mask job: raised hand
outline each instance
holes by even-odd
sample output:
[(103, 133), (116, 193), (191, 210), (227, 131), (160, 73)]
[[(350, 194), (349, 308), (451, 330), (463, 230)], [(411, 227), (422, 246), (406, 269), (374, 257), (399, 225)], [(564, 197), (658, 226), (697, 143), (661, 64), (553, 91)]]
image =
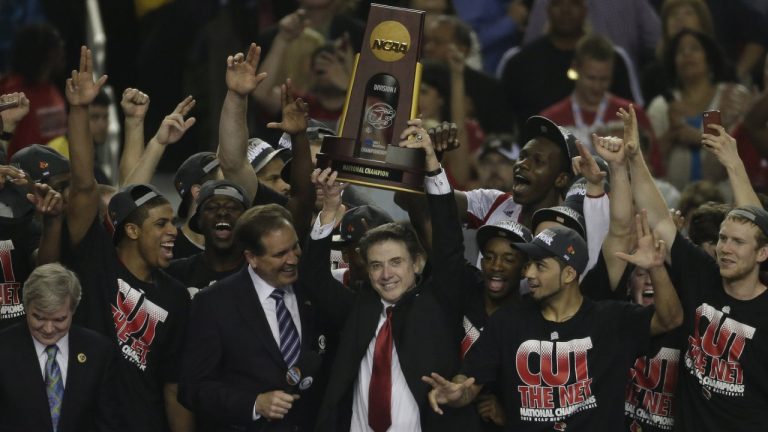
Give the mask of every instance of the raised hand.
[(609, 163), (616, 164), (621, 164), (625, 163), (625, 156), (626, 158), (624, 142), (620, 138), (614, 137), (600, 137), (593, 133), (592, 137), (594, 146), (596, 150), (597, 154)]
[(685, 216), (683, 216), (680, 210), (672, 208), (670, 208), (669, 211), (671, 217), (678, 231), (682, 230), (685, 224)]
[(619, 108), (617, 115), (623, 122), (624, 126), (624, 137), (623, 141), (626, 154), (629, 157), (634, 157), (640, 150), (639, 132), (636, 114), (633, 105), (629, 104), (629, 112), (623, 108)]
[(436, 373), (431, 373), (430, 376), (422, 376), (422, 381), (433, 387), (429, 393), (428, 397), (431, 408), (437, 413), (442, 416), (443, 412), (439, 405), (451, 404), (459, 401), (464, 397), (465, 393), (474, 383), (474, 378), (469, 378), (461, 383), (455, 383), (448, 380)]
[(400, 139), (399, 146), (409, 148), (422, 148), (425, 152), (426, 156), (425, 161), (425, 171), (435, 171), (440, 167), (435, 152), (434, 146), (430, 137), (426, 130), (422, 126), (422, 119), (412, 119), (407, 122), (408, 126), (400, 135)]
[(88, 106), (98, 94), (101, 88), (107, 82), (107, 75), (103, 75), (99, 79), (94, 81), (92, 53), (86, 46), (81, 46), (79, 70), (72, 70), (71, 77), (66, 80), (65, 93), (68, 103), (72, 106)]
[(24, 185), (28, 183), (29, 179), (25, 172), (19, 168), (14, 166), (8, 165), (4, 165), (0, 164), (0, 191), (5, 187), (6, 182), (11, 183), (18, 185)]
[(460, 144), (457, 138), (458, 130), (458, 126), (454, 123), (445, 121), (442, 123), (435, 127), (427, 129), (427, 131), (435, 147), (435, 151), (439, 153), (453, 150), (459, 147)]
[(728, 167), (741, 162), (737, 149), (737, 143), (735, 139), (727, 133), (725, 129), (721, 126), (716, 124), (709, 124), (710, 131), (705, 130), (702, 135), (701, 142), (705, 149), (713, 153), (721, 164)]
[(644, 208), (641, 213), (636, 215), (637, 248), (632, 255), (621, 252), (616, 252), (615, 255), (619, 258), (646, 270), (664, 265), (667, 249), (664, 240), (657, 240), (648, 223), (647, 212)]
[(227, 69), (225, 77), (226, 84), (228, 89), (242, 96), (246, 96), (254, 90), (266, 77), (266, 73), (261, 73), (257, 74), (258, 65), (260, 60), (261, 48), (252, 42), (247, 53), (247, 54), (238, 53), (227, 58)]
[(311, 180), (315, 187), (320, 189), (323, 202), (322, 210), (326, 212), (330, 212), (336, 216), (336, 220), (340, 221), (344, 211), (342, 204), (342, 192), (349, 184), (336, 181), (338, 173), (330, 168), (321, 169), (317, 168), (311, 173)]
[(306, 11), (303, 9), (298, 9), (293, 13), (287, 15), (280, 20), (278, 26), (278, 36), (290, 42), (299, 37), (310, 22), (306, 17)]
[(63, 202), (61, 194), (45, 183), (36, 183), (32, 185), (34, 193), (28, 193), (27, 198), (31, 203), (35, 205), (36, 211), (43, 216), (56, 217), (61, 216), (63, 209)]
[(466, 59), (464, 54), (454, 43), (449, 44), (448, 63), (451, 74), (458, 75), (463, 75), (465, 68), (465, 63)]
[(308, 124), (308, 116), (309, 106), (300, 98), (293, 98), (292, 94), (291, 80), (286, 78), (286, 82), (281, 86), (282, 118), (282, 122), (271, 122), (267, 124), (267, 128), (278, 129), (291, 135), (295, 135), (306, 131)]
[(121, 105), (123, 112), (127, 118), (143, 119), (145, 116), (150, 104), (150, 99), (148, 95), (135, 88), (126, 88), (122, 95)]
[(324, 51), (317, 55), (314, 61), (315, 66), (314, 68), (316, 72), (325, 76), (333, 86), (341, 90), (346, 90), (349, 84), (349, 80), (351, 71), (350, 63), (345, 56), (344, 52), (336, 49), (334, 52)]
[(5, 94), (0, 97), (0, 104), (8, 103), (16, 101), (17, 105), (4, 110), (0, 111), (0, 118), (2, 118), (2, 122), (3, 130), (11, 132), (14, 131), (18, 123), (28, 114), (31, 104), (23, 92), (15, 93)]
[(572, 164), (573, 172), (577, 175), (582, 175), (589, 183), (602, 185), (603, 180), (607, 175), (607, 173), (601, 170), (591, 153), (585, 149), (583, 145), (577, 140), (576, 145), (579, 152), (579, 156), (575, 156), (572, 160)]
[(164, 145), (172, 144), (180, 140), (188, 129), (195, 124), (196, 120), (193, 116), (185, 120), (184, 117), (189, 113), (196, 103), (192, 96), (187, 96), (184, 100), (180, 102), (171, 114), (165, 117), (161, 124), (155, 137), (159, 144)]

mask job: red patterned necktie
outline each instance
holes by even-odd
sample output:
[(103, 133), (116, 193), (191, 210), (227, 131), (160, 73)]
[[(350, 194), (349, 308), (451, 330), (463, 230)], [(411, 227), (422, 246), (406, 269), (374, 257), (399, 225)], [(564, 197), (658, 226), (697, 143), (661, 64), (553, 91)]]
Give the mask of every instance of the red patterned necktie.
[(374, 432), (385, 432), (391, 424), (391, 392), (392, 382), (391, 378), (392, 344), (391, 315), (393, 307), (389, 305), (386, 309), (386, 319), (376, 338), (371, 378), (369, 386), (368, 423)]

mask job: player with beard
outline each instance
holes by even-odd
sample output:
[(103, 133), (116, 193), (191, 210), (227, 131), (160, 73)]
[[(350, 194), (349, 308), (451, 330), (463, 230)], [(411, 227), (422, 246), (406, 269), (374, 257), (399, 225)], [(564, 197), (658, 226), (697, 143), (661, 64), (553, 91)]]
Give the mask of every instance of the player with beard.
[(433, 387), (429, 397), (433, 409), (441, 414), (439, 405), (462, 406), (472, 402), (486, 384), (497, 383), (503, 392), (508, 429), (522, 431), (619, 429), (624, 421), (622, 413), (625, 371), (646, 346), (649, 336), (672, 330), (682, 322), (681, 306), (664, 267), (665, 245), (655, 240), (644, 213), (636, 217), (640, 248), (632, 255), (620, 254), (622, 258), (650, 270), (657, 288), (658, 302), (655, 308), (645, 308), (624, 302), (594, 302), (582, 296), (579, 285), (579, 274), (585, 270), (588, 259), (587, 244), (575, 231), (561, 226), (545, 229), (529, 243), (515, 243), (515, 247), (526, 254), (530, 261), (525, 272), (531, 292), (527, 301), (499, 311), (492, 316), (476, 345), (466, 358), (461, 374), (449, 381), (435, 373), (422, 379)]
[(195, 213), (188, 223), (192, 230), (204, 236), (206, 247), (204, 251), (189, 257), (172, 261), (167, 272), (185, 285), (191, 296), (195, 295), (199, 290), (238, 271), (244, 265), (242, 250), (236, 243), (233, 236), (233, 229), (237, 220), (249, 206), (243, 190), (234, 183), (224, 180), (212, 180), (203, 184), (199, 192)]
[(75, 321), (114, 339), (121, 354), (119, 365), (120, 387), (113, 390), (122, 398), (122, 410), (130, 430), (155, 431), (188, 431), (193, 429), (191, 414), (179, 404), (176, 397), (181, 344), (188, 314), (189, 297), (182, 285), (162, 271), (170, 262), (177, 230), (173, 223), (173, 210), (169, 202), (150, 185), (131, 185), (118, 192), (110, 201), (108, 211), (115, 229), (113, 236), (107, 232), (98, 216), (99, 194), (93, 172), (94, 150), (88, 123), (88, 106), (106, 80), (106, 75), (94, 82), (91, 51), (82, 46), (79, 71), (73, 71), (66, 85), (66, 96), (70, 105), (69, 120), (72, 183), (67, 214), (64, 247), (68, 249), (62, 256), (79, 275), (83, 289), (82, 302), (75, 316)]
[[(675, 225), (639, 151), (631, 152), (629, 156), (633, 195), (638, 205), (647, 207), (651, 224), (670, 247), (671, 278), (679, 292), (684, 311), (683, 330), (687, 336), (683, 345), (678, 385), (678, 408), (675, 415), (675, 429), (686, 431), (720, 430), (741, 431), (764, 429), (764, 415), (768, 407), (768, 360), (762, 331), (768, 328), (768, 291), (759, 278), (760, 267), (768, 258), (768, 212), (762, 209), (737, 151), (737, 143), (721, 126), (711, 125), (711, 129), (702, 135), (702, 148), (713, 153), (726, 169), (734, 194), (734, 202), (738, 207), (730, 211), (720, 226), (715, 259), (678, 233)], [(658, 303), (658, 286), (654, 284), (656, 299)]]

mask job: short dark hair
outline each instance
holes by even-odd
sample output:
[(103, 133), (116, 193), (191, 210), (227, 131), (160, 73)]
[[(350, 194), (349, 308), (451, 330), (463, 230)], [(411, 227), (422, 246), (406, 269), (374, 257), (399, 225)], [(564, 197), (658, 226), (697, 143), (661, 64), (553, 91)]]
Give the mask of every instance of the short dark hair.
[(603, 62), (613, 61), (615, 54), (614, 47), (610, 40), (603, 36), (595, 33), (584, 35), (577, 43), (573, 61), (576, 65), (583, 63), (586, 59), (590, 59)]
[(368, 258), (367, 254), (370, 248), (374, 245), (389, 240), (403, 242), (411, 257), (414, 261), (419, 256), (425, 257), (426, 255), (417, 235), (413, 229), (403, 224), (395, 222), (391, 222), (377, 227), (370, 230), (360, 239), (359, 244), (360, 253), (364, 261), (368, 263)]
[(717, 243), (719, 236), (720, 225), (733, 207), (727, 204), (712, 202), (708, 202), (695, 209), (690, 217), (688, 235), (691, 241), (695, 244), (700, 246), (706, 242)]
[(700, 180), (688, 184), (681, 192), (680, 198), (678, 202), (678, 208), (681, 212), (683, 216), (687, 216), (688, 214), (702, 205), (709, 202), (724, 202), (722, 194), (715, 184), (706, 180)]
[[(119, 227), (115, 234), (114, 244), (116, 245), (120, 243), (125, 236), (125, 227), (129, 224), (133, 224), (140, 227), (149, 216), (149, 211), (155, 208), (166, 204), (170, 205), (169, 201), (164, 196), (159, 195), (150, 199), (130, 213)], [(137, 199), (145, 191), (138, 189), (135, 190), (137, 196), (132, 198)]]
[(91, 105), (95, 105), (107, 107), (111, 104), (111, 99), (103, 89), (98, 92), (98, 93), (91, 103)]
[(243, 250), (248, 250), (255, 255), (259, 256), (263, 255), (266, 251), (261, 238), (267, 233), (284, 227), (286, 223), (293, 227), (292, 217), (289, 211), (283, 207), (277, 204), (267, 204), (253, 207), (245, 211), (236, 222), (234, 230), (234, 235), (238, 243)]

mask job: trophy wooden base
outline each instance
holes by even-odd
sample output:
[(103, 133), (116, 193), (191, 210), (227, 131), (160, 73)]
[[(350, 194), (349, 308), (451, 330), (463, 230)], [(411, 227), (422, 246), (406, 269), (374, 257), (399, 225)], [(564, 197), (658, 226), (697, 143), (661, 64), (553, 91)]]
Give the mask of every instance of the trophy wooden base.
[(376, 188), (414, 193), (423, 193), (424, 175), (423, 169), (425, 156), (423, 150), (404, 148), (393, 145), (387, 146), (385, 162), (362, 158), (354, 156), (359, 144), (356, 139), (339, 137), (325, 136), (323, 141), (321, 149), (317, 156), (317, 167), (323, 169), (329, 167), (338, 172), (337, 180)]

